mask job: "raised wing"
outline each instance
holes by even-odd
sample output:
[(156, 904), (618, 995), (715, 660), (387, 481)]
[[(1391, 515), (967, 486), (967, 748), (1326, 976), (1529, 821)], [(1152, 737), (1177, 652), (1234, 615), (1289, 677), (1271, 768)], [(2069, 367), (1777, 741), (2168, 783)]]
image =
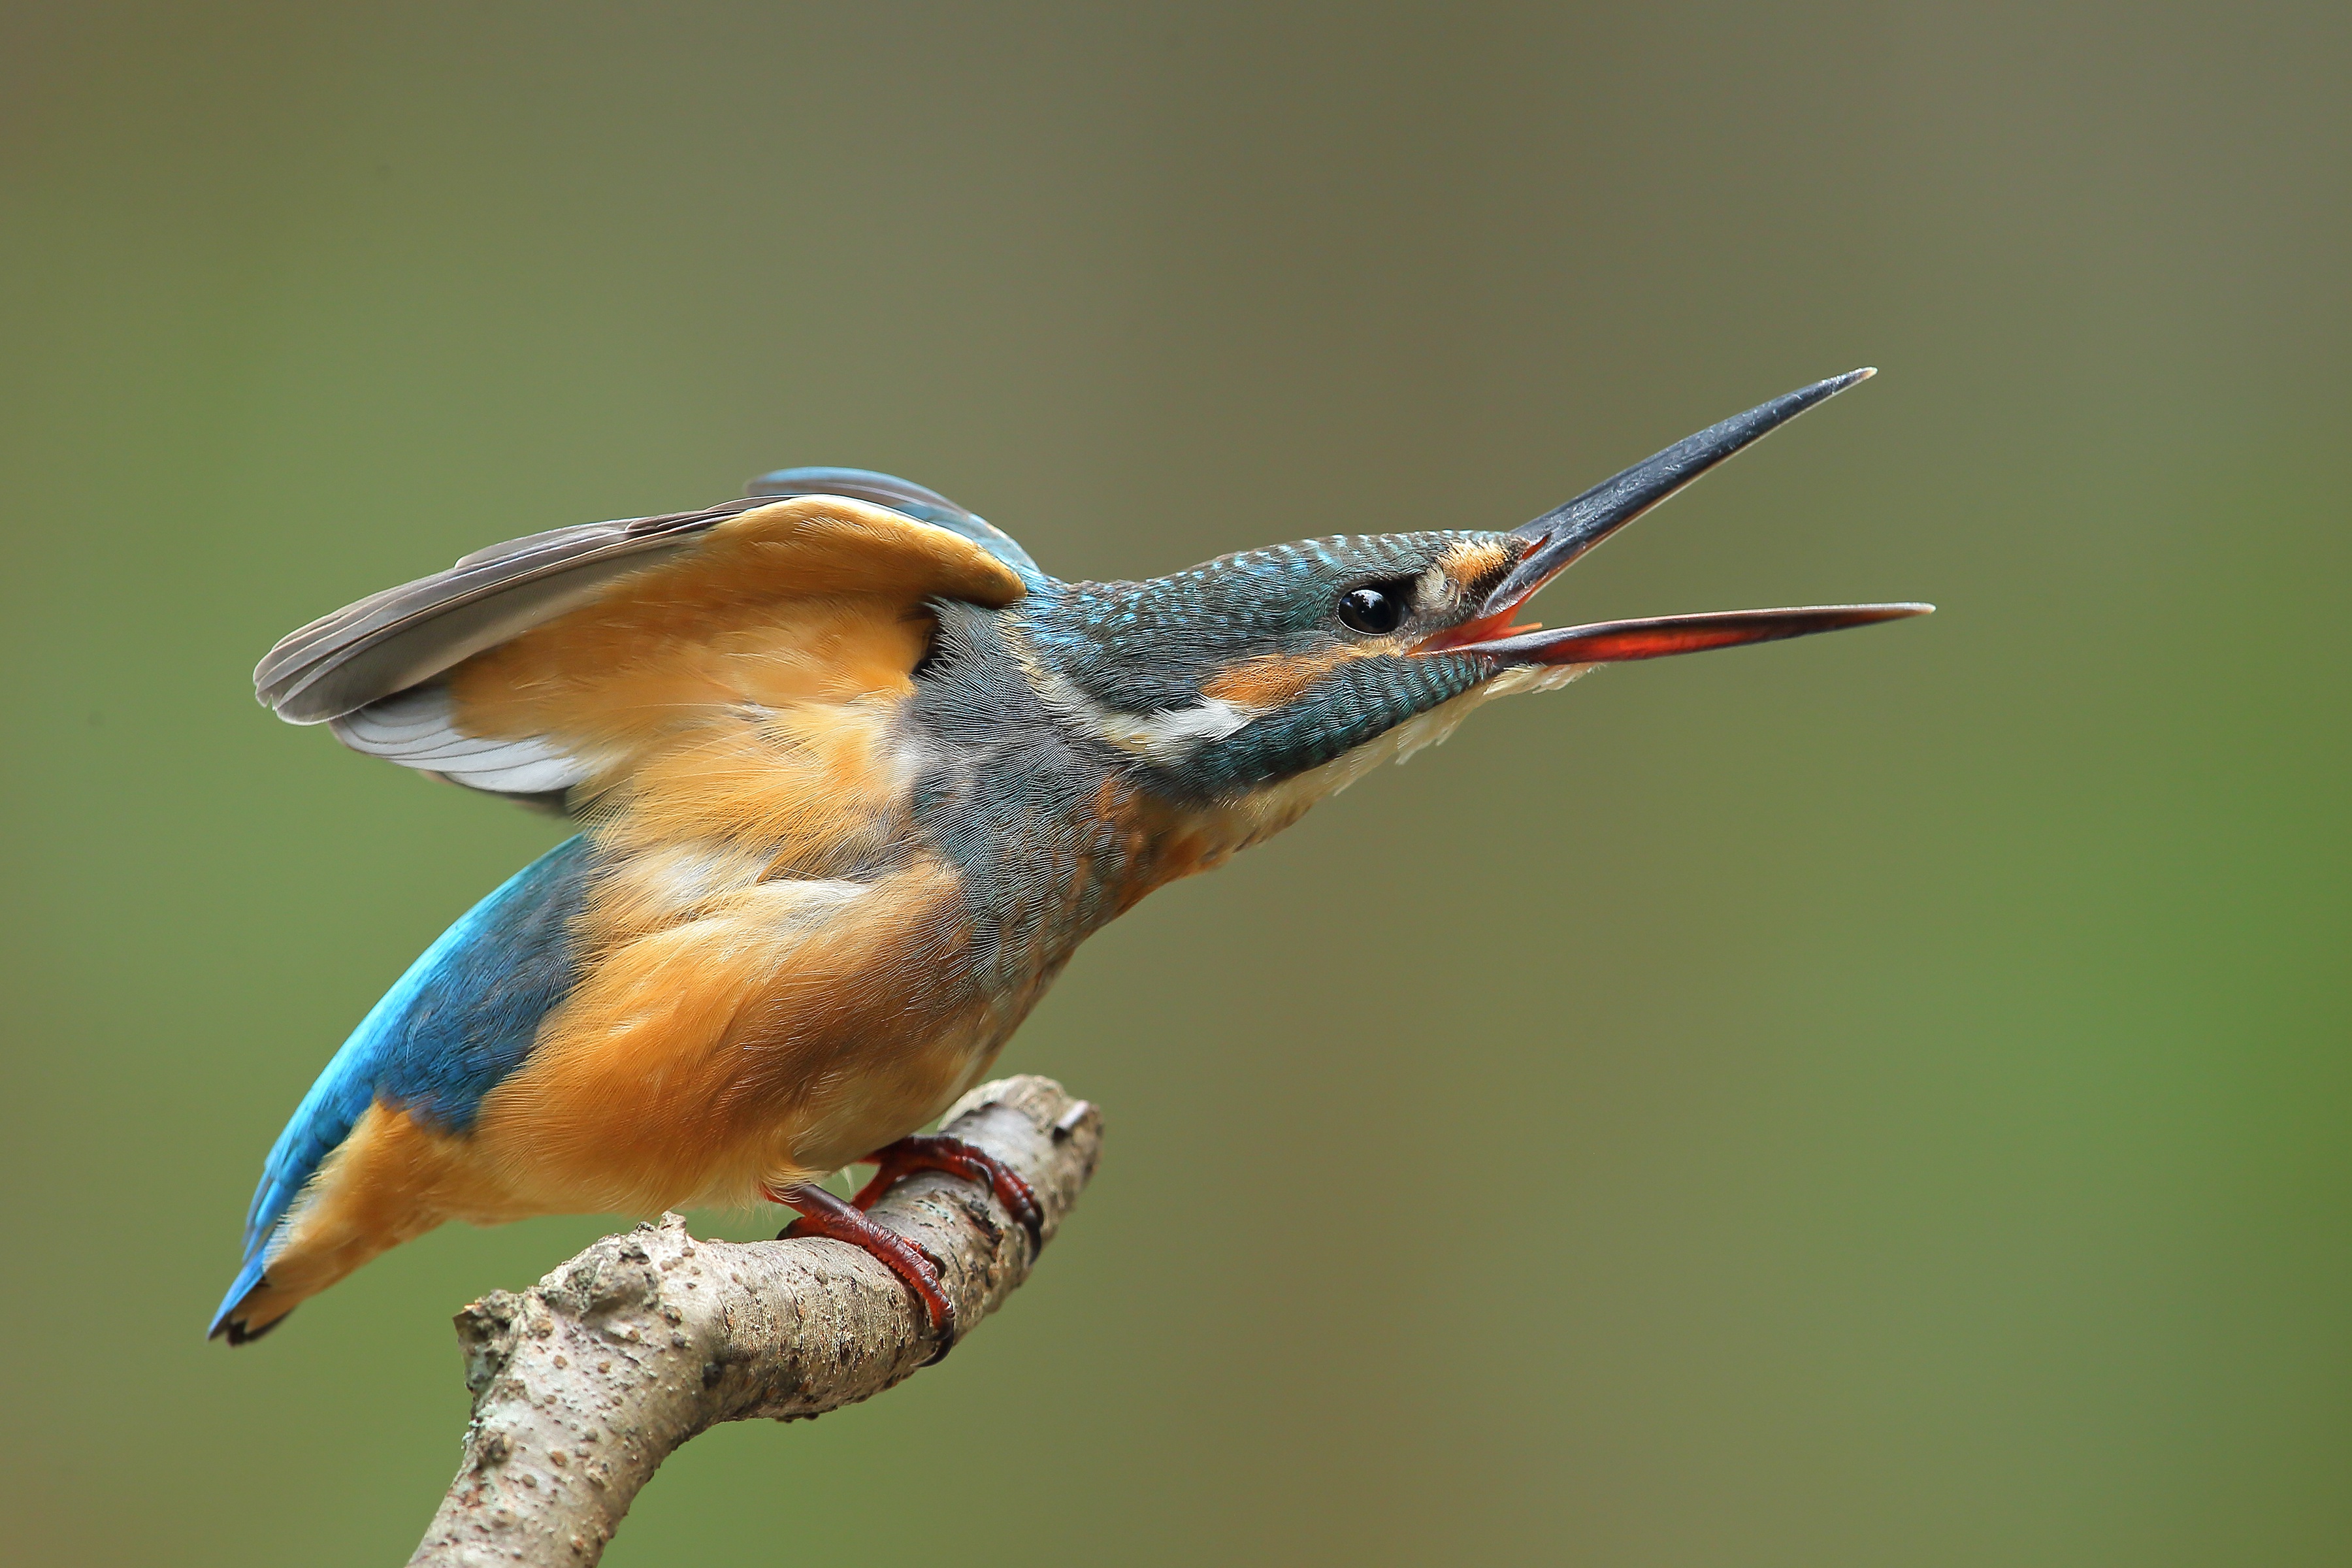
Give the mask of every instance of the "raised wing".
[[(1025, 592), (1022, 575), (971, 533), (837, 492), (847, 482), (776, 500), (758, 495), (697, 512), (551, 531), (476, 552), (442, 573), (373, 596), (299, 630), (276, 647), (255, 671), (259, 700), (295, 723), (328, 722), (346, 745), (479, 789), (542, 800), (589, 784), (607, 784), (686, 740), (715, 717), (841, 702), (906, 689), (930, 637), (925, 602), (946, 597), (1001, 606)], [(893, 480), (910, 500), (930, 493)]]
[(926, 488), (889, 475), (856, 468), (813, 467), (771, 471), (746, 486), (747, 496), (783, 498), (812, 494), (841, 495), (871, 501), (968, 537), (1026, 577), (1040, 575), (1040, 570), (1018, 542), (975, 513)]

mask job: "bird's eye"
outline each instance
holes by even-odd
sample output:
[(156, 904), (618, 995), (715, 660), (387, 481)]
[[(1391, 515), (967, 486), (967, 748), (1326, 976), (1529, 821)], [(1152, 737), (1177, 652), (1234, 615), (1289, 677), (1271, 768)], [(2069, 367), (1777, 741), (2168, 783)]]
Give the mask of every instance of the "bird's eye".
[(1343, 623), (1355, 630), (1370, 634), (1384, 634), (1394, 631), (1405, 618), (1407, 606), (1402, 595), (1381, 588), (1366, 586), (1349, 591), (1339, 600), (1338, 614)]

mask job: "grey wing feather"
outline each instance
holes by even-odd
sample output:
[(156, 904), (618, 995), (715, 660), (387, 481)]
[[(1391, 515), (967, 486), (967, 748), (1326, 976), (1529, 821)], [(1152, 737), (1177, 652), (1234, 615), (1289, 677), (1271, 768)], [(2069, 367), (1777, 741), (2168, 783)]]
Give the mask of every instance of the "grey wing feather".
[(299, 724), (326, 723), (350, 747), (464, 785), (559, 808), (564, 793), (593, 774), (591, 763), (534, 738), (496, 741), (467, 735), (454, 726), (446, 686), (436, 679), (467, 658), (595, 598), (617, 577), (692, 548), (695, 535), (730, 517), (789, 496), (826, 493), (868, 501), (971, 539), (1030, 579), (1040, 574), (1012, 538), (943, 496), (891, 476), (845, 468), (779, 470), (751, 483), (744, 498), (697, 511), (561, 528), (524, 536), (467, 554), (447, 570), (368, 597), (293, 632), (269, 651), (255, 670), (256, 696), (282, 718)]
[(331, 731), (351, 749), (437, 775), (471, 788), (499, 794), (539, 795), (556, 794), (585, 782), (593, 771), (586, 762), (563, 752), (538, 737), (499, 740), (466, 735), (456, 728), (446, 687), (432, 680), (329, 721)]
[(768, 498), (747, 498), (699, 511), (566, 528), (530, 535), (468, 555), (447, 570), (370, 596), (299, 629), (275, 646), (255, 670), (256, 696), (282, 718), (303, 725), (331, 721), (442, 673), (467, 658), (592, 599), (614, 578), (689, 547), (691, 535), (725, 519), (770, 502)]

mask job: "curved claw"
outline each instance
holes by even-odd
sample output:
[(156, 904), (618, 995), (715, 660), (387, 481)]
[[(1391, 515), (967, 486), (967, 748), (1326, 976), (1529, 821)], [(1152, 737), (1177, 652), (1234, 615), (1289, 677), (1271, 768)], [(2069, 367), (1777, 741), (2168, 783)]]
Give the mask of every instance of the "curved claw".
[(906, 1176), (923, 1171), (936, 1171), (985, 1185), (1030, 1236), (1033, 1252), (1042, 1247), (1044, 1214), (1032, 1187), (1019, 1173), (980, 1148), (948, 1135), (934, 1134), (906, 1137), (869, 1155), (878, 1170), (853, 1200), (857, 1209), (868, 1208)]
[(798, 1211), (800, 1217), (779, 1233), (778, 1239), (817, 1237), (845, 1241), (875, 1258), (905, 1284), (919, 1304), (940, 1343), (925, 1365), (943, 1359), (958, 1339), (958, 1320), (954, 1306), (942, 1288), (940, 1265), (928, 1253), (815, 1183), (803, 1183), (769, 1190), (771, 1199)]

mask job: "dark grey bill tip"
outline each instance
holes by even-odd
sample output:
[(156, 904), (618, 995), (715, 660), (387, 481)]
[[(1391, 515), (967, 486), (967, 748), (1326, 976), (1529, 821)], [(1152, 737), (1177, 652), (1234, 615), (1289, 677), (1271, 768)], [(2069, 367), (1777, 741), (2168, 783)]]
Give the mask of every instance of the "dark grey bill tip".
[(1681, 440), (1514, 531), (1538, 543), (1488, 598), (1496, 609), (1517, 603), (1616, 531), (1664, 500), (1701, 475), (1805, 411), (1876, 374), (1874, 367), (1862, 367), (1790, 392)]

